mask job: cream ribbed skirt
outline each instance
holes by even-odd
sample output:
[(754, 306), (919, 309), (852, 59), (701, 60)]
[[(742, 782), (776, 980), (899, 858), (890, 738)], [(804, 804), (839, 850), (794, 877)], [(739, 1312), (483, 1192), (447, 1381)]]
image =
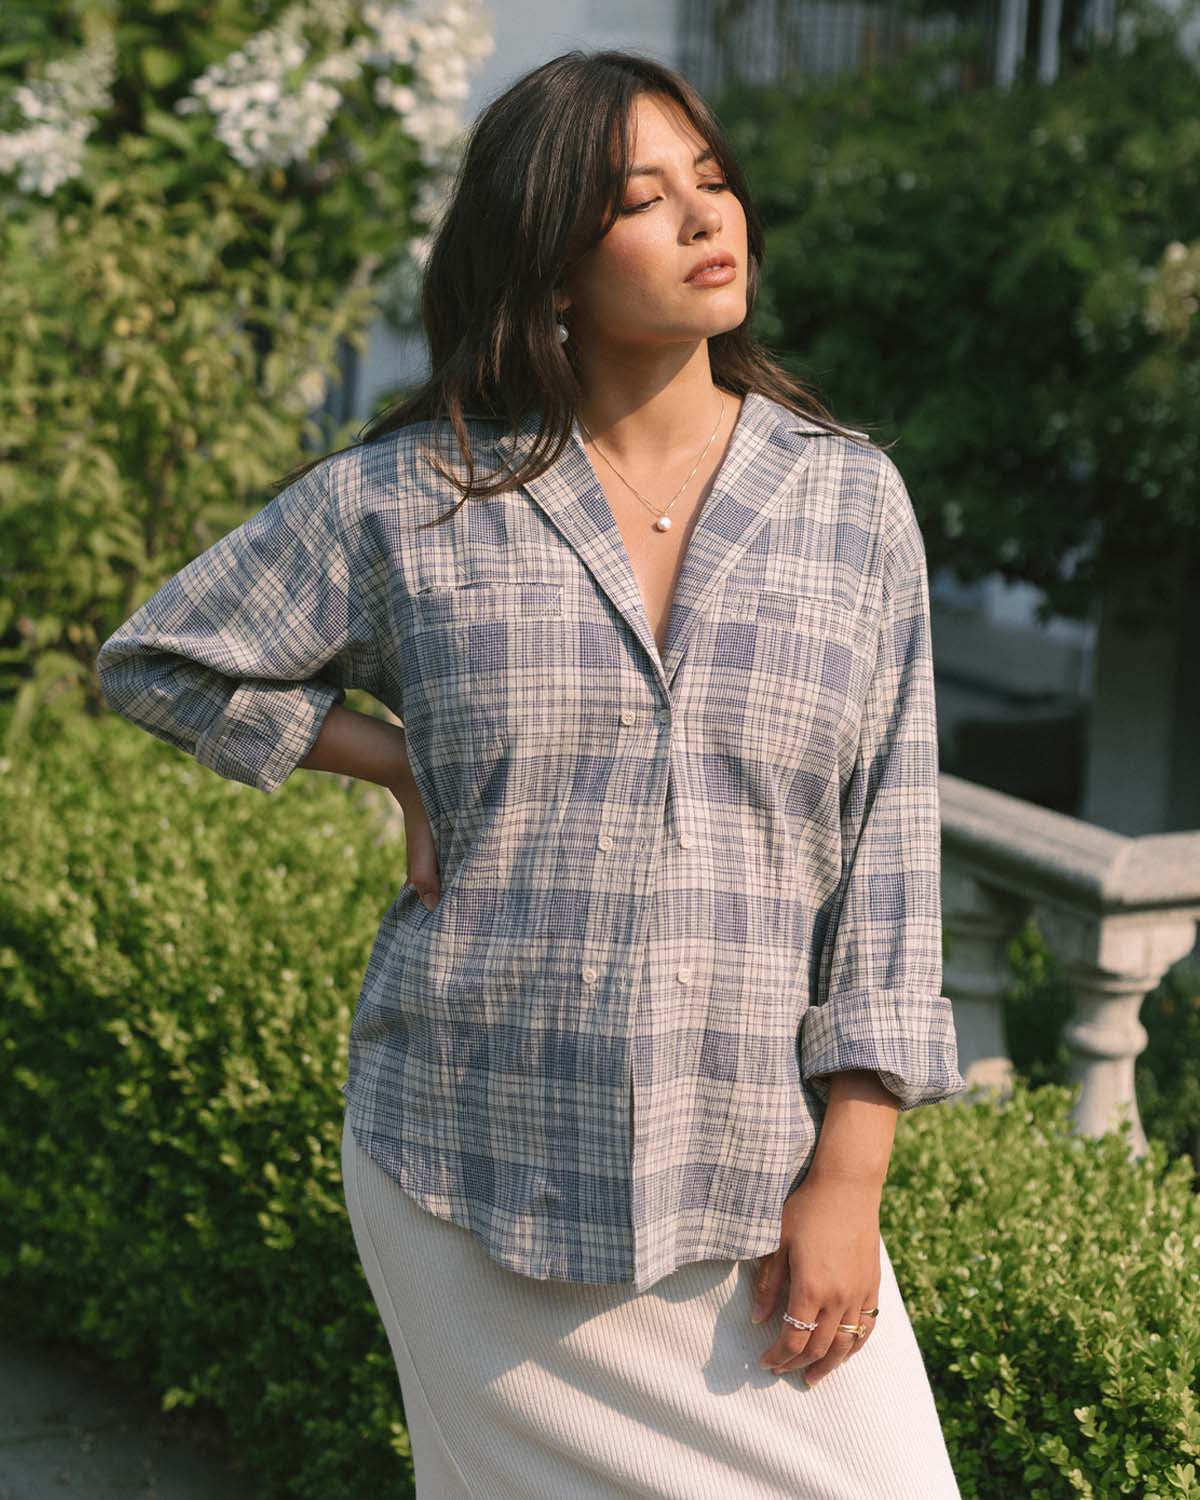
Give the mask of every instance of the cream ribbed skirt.
[(356, 1245), (395, 1360), (412, 1450), (418, 1500), (701, 1500), (960, 1500), (924, 1363), (885, 1247), (881, 1246), (880, 1315), (864, 1346), (810, 1389), (797, 1373), (774, 1376), (757, 1359), (782, 1328), (778, 1315), (759, 1326), (750, 1322), (755, 1261), (708, 1260), (684, 1264), (639, 1295), (629, 1286), (538, 1280), (494, 1263), (470, 1230), (427, 1212), (358, 1145), (348, 1124), (343, 1129), (342, 1161), (345, 1196)]

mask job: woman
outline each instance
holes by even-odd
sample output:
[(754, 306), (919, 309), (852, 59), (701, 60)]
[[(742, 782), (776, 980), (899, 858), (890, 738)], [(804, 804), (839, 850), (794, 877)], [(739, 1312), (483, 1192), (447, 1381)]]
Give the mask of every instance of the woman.
[[(357, 776), (392, 789), (406, 815), (410, 876), (382, 919), (350, 1033), (342, 1166), (353, 1235), (397, 1365), (421, 1500), (606, 1500), (618, 1496), (943, 1500), (958, 1493), (922, 1358), (878, 1226), (897, 1112), (960, 1093), (952, 1013), (941, 987), (937, 754), (924, 547), (899, 470), (864, 434), (843, 430), (749, 335), (763, 234), (721, 128), (684, 79), (635, 54), (567, 52), (517, 81), (478, 118), (428, 265), (423, 304), (433, 372), (414, 397), (374, 422), (358, 445), (303, 466), (264, 509), (181, 571), (102, 646), (100, 680), (112, 706), (221, 774), (273, 792), (297, 766)], [(346, 709), (347, 687), (374, 692), (404, 727)]]

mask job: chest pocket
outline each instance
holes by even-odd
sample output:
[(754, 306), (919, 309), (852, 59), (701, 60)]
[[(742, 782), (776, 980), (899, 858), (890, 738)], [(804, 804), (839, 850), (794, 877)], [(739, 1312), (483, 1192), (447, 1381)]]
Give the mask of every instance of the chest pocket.
[(423, 767), (433, 805), (446, 810), (470, 808), (498, 797), (502, 789), (496, 778), (504, 746), (522, 737), (522, 727), (536, 723), (547, 677), (564, 664), (568, 623), (563, 580), (546, 577), (506, 578), (479, 577), (438, 584), (401, 595), (394, 602), (398, 675), (402, 684), (403, 717), (410, 759)]
[(482, 621), (518, 622), (525, 619), (561, 617), (563, 610), (563, 584), (541, 579), (504, 580), (476, 579), (448, 586), (437, 586), (411, 594), (402, 606), (413, 633), (448, 627), (465, 626)]
[(854, 742), (875, 654), (877, 624), (870, 612), (857, 609), (841, 596), (733, 583), (726, 586), (707, 615), (705, 675), (712, 687), (707, 697), (713, 709), (705, 712), (707, 735), (714, 743), (732, 737), (738, 752), (781, 773), (813, 777), (817, 786), (827, 786), (839, 773), (845, 744)]
[(839, 596), (772, 588), (763, 588), (731, 584), (725, 591), (719, 609), (721, 618), (743, 621), (783, 630), (803, 628), (805, 622), (826, 619), (832, 629), (847, 628), (853, 630), (855, 622), (855, 610), (851, 603)]

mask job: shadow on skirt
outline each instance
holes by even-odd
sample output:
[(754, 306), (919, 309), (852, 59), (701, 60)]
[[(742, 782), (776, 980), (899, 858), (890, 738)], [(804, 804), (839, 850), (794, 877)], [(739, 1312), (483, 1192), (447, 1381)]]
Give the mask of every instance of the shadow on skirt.
[(395, 1360), (412, 1448), (418, 1500), (616, 1500), (620, 1497), (690, 1500), (709, 1495), (725, 1500), (960, 1500), (923, 1360), (885, 1247), (881, 1244), (880, 1316), (863, 1348), (809, 1389), (797, 1373), (776, 1376), (758, 1367), (758, 1357), (783, 1327), (777, 1314), (760, 1326), (750, 1322), (755, 1261), (707, 1260), (684, 1264), (639, 1295), (630, 1286), (535, 1280), (496, 1264), (469, 1230), (427, 1212), (367, 1154), (344, 1124), (341, 1158), (346, 1202), (358, 1252)]

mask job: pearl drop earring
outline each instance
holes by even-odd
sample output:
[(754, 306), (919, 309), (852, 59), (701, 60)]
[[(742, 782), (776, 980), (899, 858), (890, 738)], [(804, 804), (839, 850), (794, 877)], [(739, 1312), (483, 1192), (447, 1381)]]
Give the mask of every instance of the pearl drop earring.
[(557, 324), (557, 332), (560, 343), (566, 341), (569, 336), (569, 331), (565, 324), (560, 319)]

